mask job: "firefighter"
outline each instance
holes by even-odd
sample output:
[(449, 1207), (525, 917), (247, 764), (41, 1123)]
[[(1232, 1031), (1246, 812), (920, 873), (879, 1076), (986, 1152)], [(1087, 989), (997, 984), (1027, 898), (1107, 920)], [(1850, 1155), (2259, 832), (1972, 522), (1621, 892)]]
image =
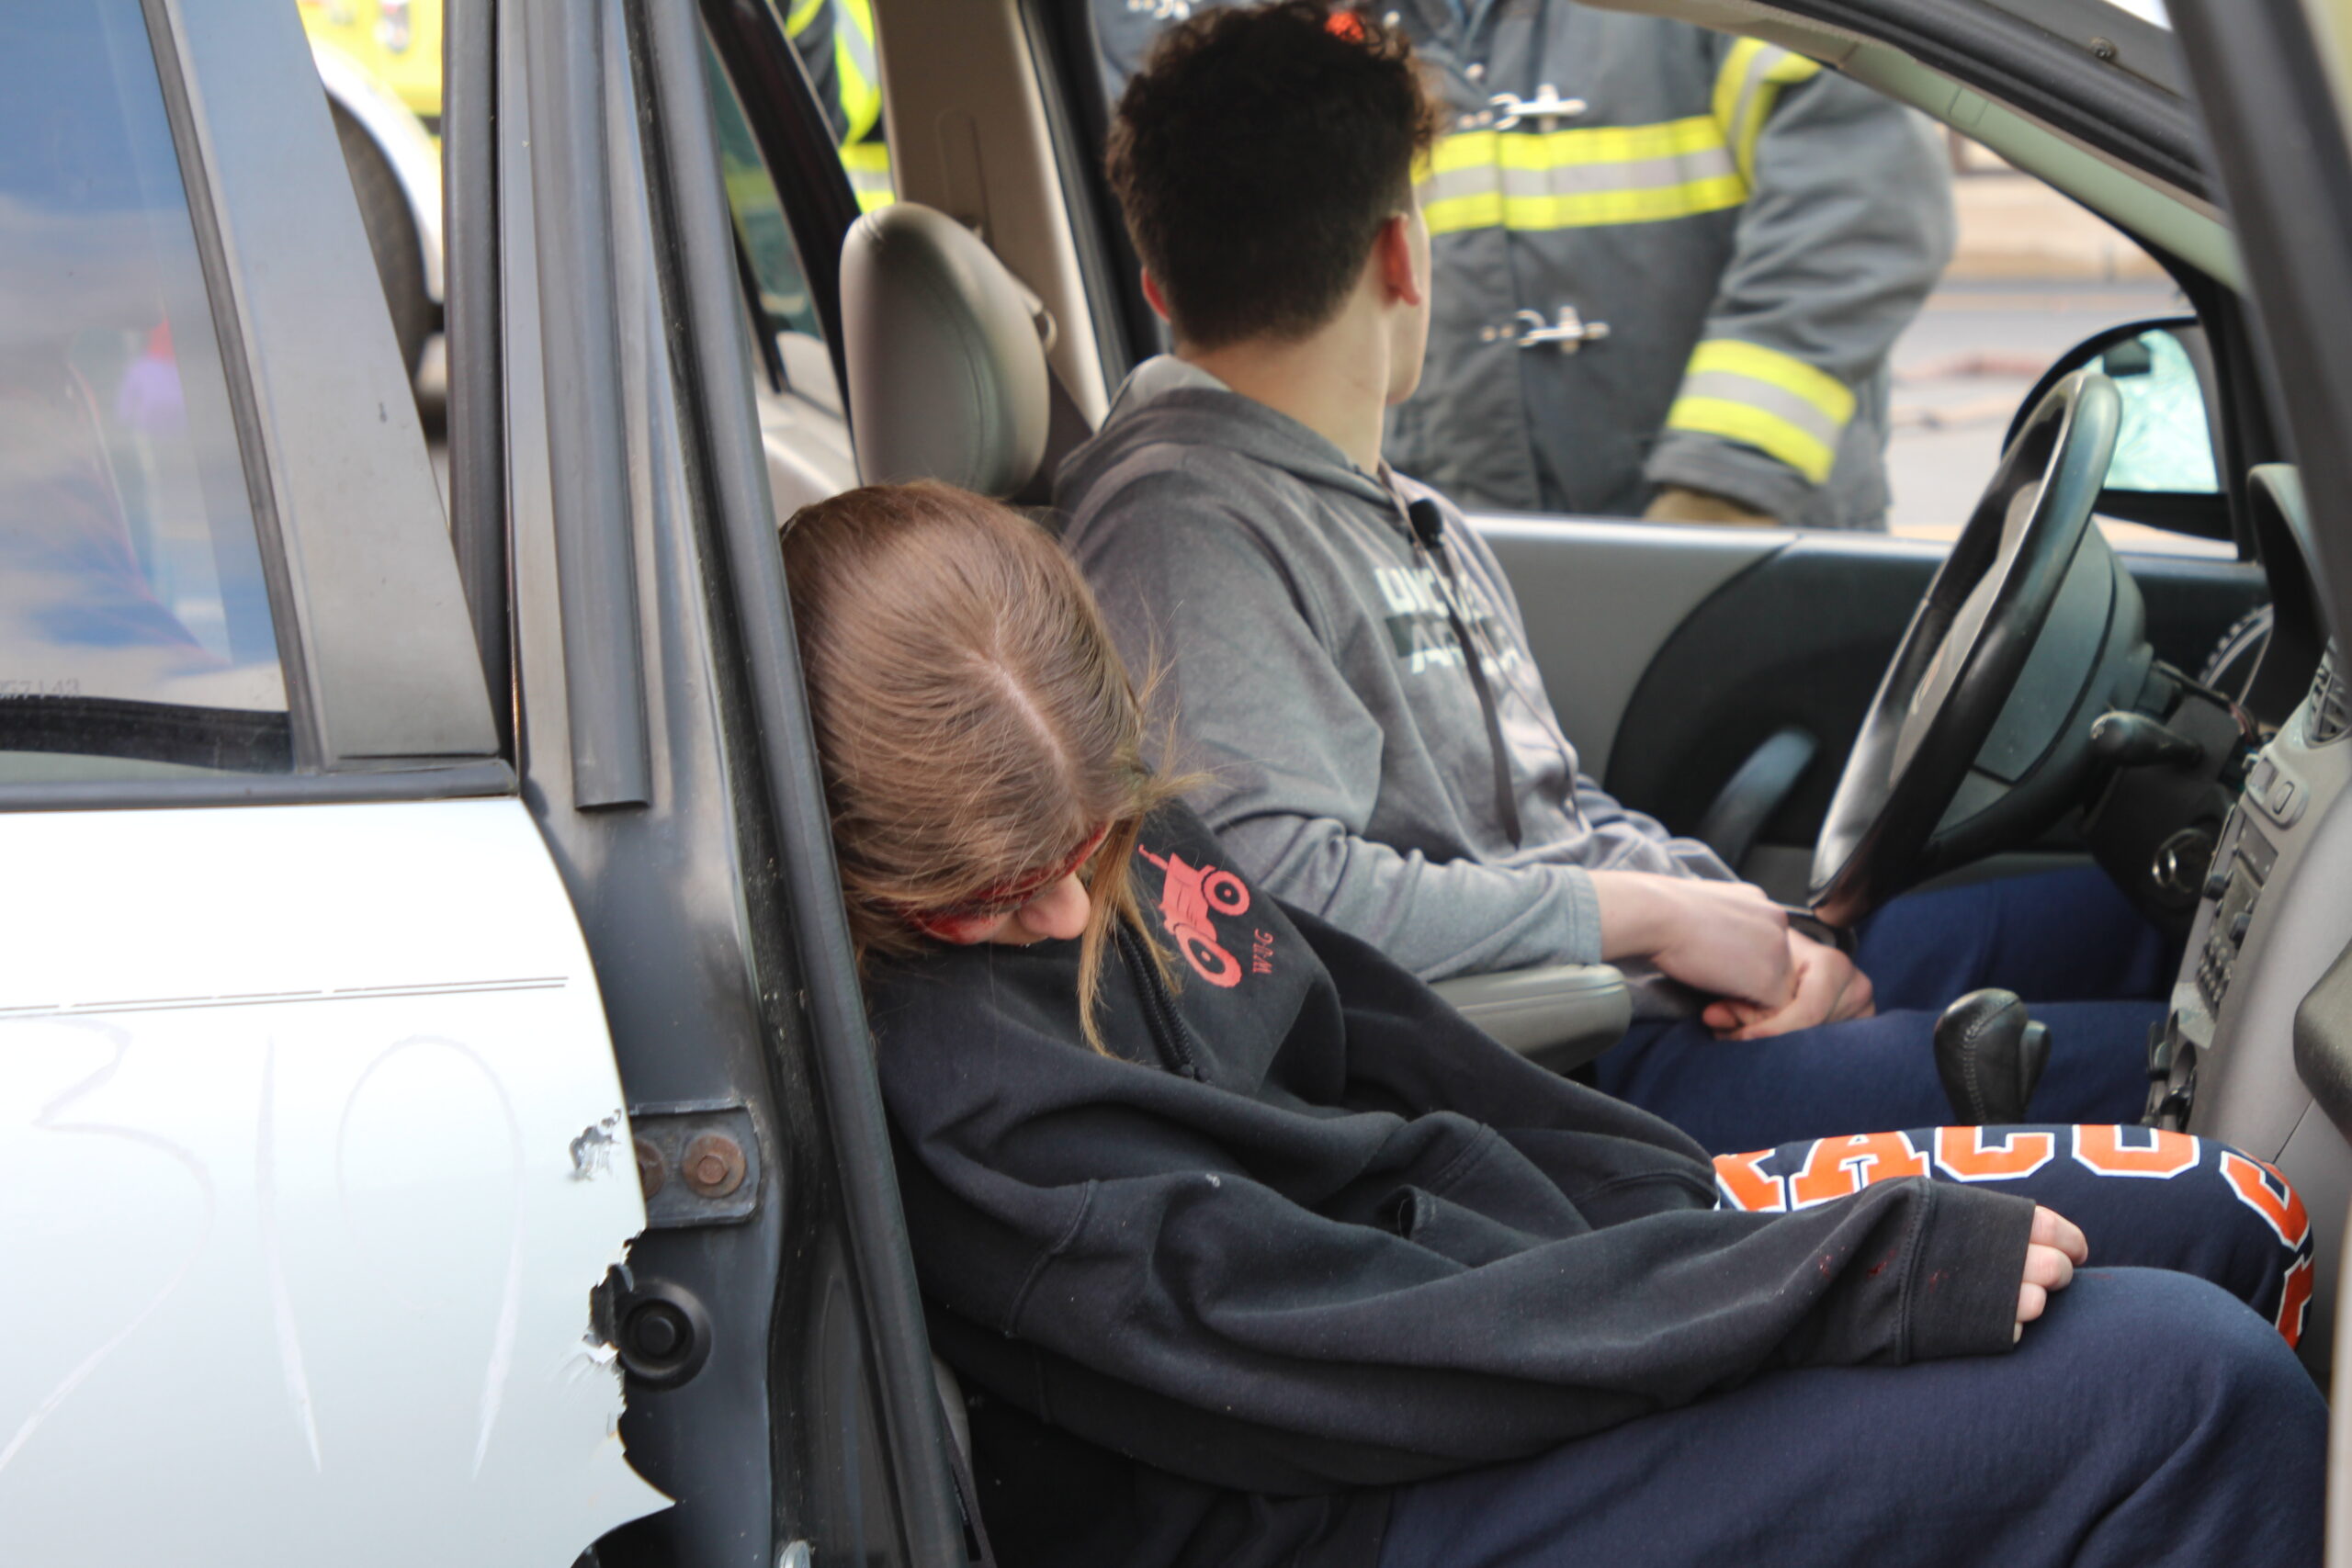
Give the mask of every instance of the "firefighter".
[[(1849, 528), (1883, 526), (1889, 352), (1948, 261), (1954, 237), (1948, 172), (1924, 125), (1906, 109), (1796, 53), (1662, 18), (1588, 8), (1564, 0), (1385, 0), (1429, 64), (1453, 118), (1419, 180), (1435, 256), (1434, 315), (1419, 391), (1392, 413), (1385, 448), (1392, 464), (1470, 507)], [(1142, 33), (1196, 7), (1188, 0), (1096, 0), (1108, 72), (1123, 79), (1142, 51)]]

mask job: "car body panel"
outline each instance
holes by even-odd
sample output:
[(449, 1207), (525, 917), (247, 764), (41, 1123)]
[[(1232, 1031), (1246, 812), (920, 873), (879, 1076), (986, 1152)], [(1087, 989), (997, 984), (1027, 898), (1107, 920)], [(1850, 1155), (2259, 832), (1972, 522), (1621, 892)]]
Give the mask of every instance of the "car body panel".
[(621, 1454), (619, 1370), (590, 1332), (590, 1294), (645, 1223), (617, 1077), (587, 951), (541, 838), (518, 800), (0, 815), (12, 897), (0, 906), (0, 1145), (19, 1287), (0, 1306), (0, 1330), (16, 1348), (0, 1368), (0, 1507), (13, 1556), (28, 1562), (246, 1563), (265, 1539), (273, 1562), (563, 1563), (614, 1525), (664, 1505)]

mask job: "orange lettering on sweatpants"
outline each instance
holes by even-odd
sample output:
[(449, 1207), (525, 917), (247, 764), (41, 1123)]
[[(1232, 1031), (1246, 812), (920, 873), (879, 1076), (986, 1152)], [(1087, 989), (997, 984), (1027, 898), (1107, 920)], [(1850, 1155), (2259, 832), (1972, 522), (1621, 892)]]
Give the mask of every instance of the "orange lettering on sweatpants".
[(1781, 1178), (1763, 1174), (1758, 1168), (1777, 1151), (1768, 1149), (1747, 1153), (1721, 1155), (1713, 1159), (1720, 1191), (1726, 1205), (1742, 1211), (1776, 1213), (1787, 1210), (1785, 1185)]
[(2313, 1259), (2307, 1255), (2291, 1268), (2282, 1282), (2282, 1298), (2275, 1325), (2290, 1349), (2298, 1347), (2304, 1325), (2306, 1312), (2313, 1292)]
[(1965, 1182), (2014, 1179), (2030, 1174), (2050, 1162), (2056, 1154), (2056, 1135), (2049, 1133), (2014, 1131), (1996, 1133), (1997, 1142), (1992, 1146), (1986, 1146), (1987, 1129), (1976, 1126), (1949, 1126), (1937, 1129), (1934, 1135), (1935, 1163), (1950, 1179)]
[(2169, 1179), (2196, 1168), (2199, 1158), (2199, 1141), (2195, 1136), (2167, 1130), (2086, 1123), (2073, 1128), (2074, 1154), (2079, 1163), (2099, 1175)]
[(1870, 1184), (1905, 1176), (1928, 1176), (1928, 1162), (1902, 1133), (1878, 1133), (1818, 1139), (1801, 1170), (1789, 1180), (1791, 1208), (1802, 1209), (1849, 1195)]
[(2226, 1149), (2220, 1154), (2220, 1172), (2242, 1201), (2260, 1214), (2288, 1248), (2301, 1247), (2310, 1236), (2310, 1224), (2305, 1205), (2298, 1193), (2275, 1168)]

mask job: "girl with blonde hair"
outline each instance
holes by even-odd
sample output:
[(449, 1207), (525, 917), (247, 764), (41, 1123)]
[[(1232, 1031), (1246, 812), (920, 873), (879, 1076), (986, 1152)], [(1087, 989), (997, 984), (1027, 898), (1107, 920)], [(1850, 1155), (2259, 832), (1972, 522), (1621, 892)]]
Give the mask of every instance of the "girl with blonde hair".
[[(2187, 1135), (2116, 1128), (1934, 1129), (1813, 1141), (1711, 1161), (1669, 1124), (1513, 1055), (1368, 945), (1252, 886), (1148, 761), (1144, 709), (1081, 579), (1042, 529), (991, 502), (926, 483), (855, 491), (798, 513), (782, 544), (907, 1220), (934, 1346), (965, 1379), (984, 1521), (1007, 1562), (1488, 1568), (1572, 1562), (1933, 1564), (2316, 1562), (2326, 1412), (2288, 1348), (2309, 1295), (2310, 1218), (2268, 1167)], [(2089, 1232), (2106, 1263), (2141, 1264), (2075, 1278)]]

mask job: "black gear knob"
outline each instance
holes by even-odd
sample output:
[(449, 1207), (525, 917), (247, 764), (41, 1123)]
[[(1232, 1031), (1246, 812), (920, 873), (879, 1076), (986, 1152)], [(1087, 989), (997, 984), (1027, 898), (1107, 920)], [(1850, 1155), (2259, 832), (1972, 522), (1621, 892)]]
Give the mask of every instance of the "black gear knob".
[(2047, 1026), (2030, 1020), (2023, 1002), (2011, 991), (1986, 987), (1960, 997), (1946, 1010), (1934, 1029), (1933, 1048), (1939, 1076), (1960, 1124), (2000, 1124), (2025, 1121), (2028, 1103), (2049, 1059), (2050, 1043)]

